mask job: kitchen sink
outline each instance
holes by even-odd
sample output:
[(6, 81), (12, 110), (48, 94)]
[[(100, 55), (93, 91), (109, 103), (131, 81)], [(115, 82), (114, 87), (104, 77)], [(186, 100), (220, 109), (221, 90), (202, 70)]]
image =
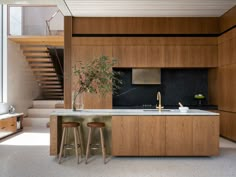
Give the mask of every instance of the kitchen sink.
[[(179, 111), (177, 109), (162, 109), (161, 112), (170, 112)], [(153, 111), (157, 111), (158, 112), (160, 110), (156, 109), (145, 109), (142, 111), (150, 111), (148, 112)]]

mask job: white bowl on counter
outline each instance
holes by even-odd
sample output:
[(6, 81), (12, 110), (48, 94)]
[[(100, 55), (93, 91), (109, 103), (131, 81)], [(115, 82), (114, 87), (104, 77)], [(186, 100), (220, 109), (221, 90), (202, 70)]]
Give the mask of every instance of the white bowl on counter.
[(182, 113), (187, 113), (189, 109), (189, 107), (179, 107), (179, 111)]

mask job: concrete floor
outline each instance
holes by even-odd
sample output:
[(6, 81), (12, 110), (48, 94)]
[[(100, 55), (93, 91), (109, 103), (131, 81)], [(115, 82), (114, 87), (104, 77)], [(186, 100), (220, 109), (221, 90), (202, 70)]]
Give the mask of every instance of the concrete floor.
[(236, 144), (222, 138), (220, 140), (220, 156), (216, 157), (131, 157), (133, 158), (125, 157), (108, 157), (109, 162), (105, 165), (103, 164), (101, 156), (93, 156), (90, 160), (88, 165), (84, 165), (84, 159), (83, 162), (77, 165), (76, 162), (75, 157), (68, 157), (60, 166), (57, 162), (57, 158), (49, 156), (49, 129), (28, 129), (30, 128), (24, 130), (24, 132), (6, 139), (0, 142), (0, 177), (95, 177), (93, 176), (100, 177), (236, 177)]

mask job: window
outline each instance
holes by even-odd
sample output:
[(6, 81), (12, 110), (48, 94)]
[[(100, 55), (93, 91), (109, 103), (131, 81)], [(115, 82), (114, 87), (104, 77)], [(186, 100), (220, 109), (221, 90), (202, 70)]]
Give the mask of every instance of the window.
[(3, 102), (3, 5), (0, 5), (0, 102)]

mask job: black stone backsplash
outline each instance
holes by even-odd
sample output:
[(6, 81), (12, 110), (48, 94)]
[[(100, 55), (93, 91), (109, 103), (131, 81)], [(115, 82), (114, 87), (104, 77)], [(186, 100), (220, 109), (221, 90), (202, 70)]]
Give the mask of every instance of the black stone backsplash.
[(113, 107), (118, 106), (126, 106), (149, 105), (156, 105), (157, 103), (156, 99), (158, 90), (161, 92), (162, 100), (162, 105), (178, 105), (179, 100), (183, 105), (196, 105), (199, 103), (194, 98), (194, 94), (201, 93), (207, 98), (201, 102), (203, 105), (207, 105), (208, 101), (208, 69), (161, 69), (161, 85), (132, 85), (132, 68), (127, 69), (121, 68), (116, 68), (113, 70), (121, 72), (120, 77), (123, 83), (120, 89), (117, 94), (113, 95)]

